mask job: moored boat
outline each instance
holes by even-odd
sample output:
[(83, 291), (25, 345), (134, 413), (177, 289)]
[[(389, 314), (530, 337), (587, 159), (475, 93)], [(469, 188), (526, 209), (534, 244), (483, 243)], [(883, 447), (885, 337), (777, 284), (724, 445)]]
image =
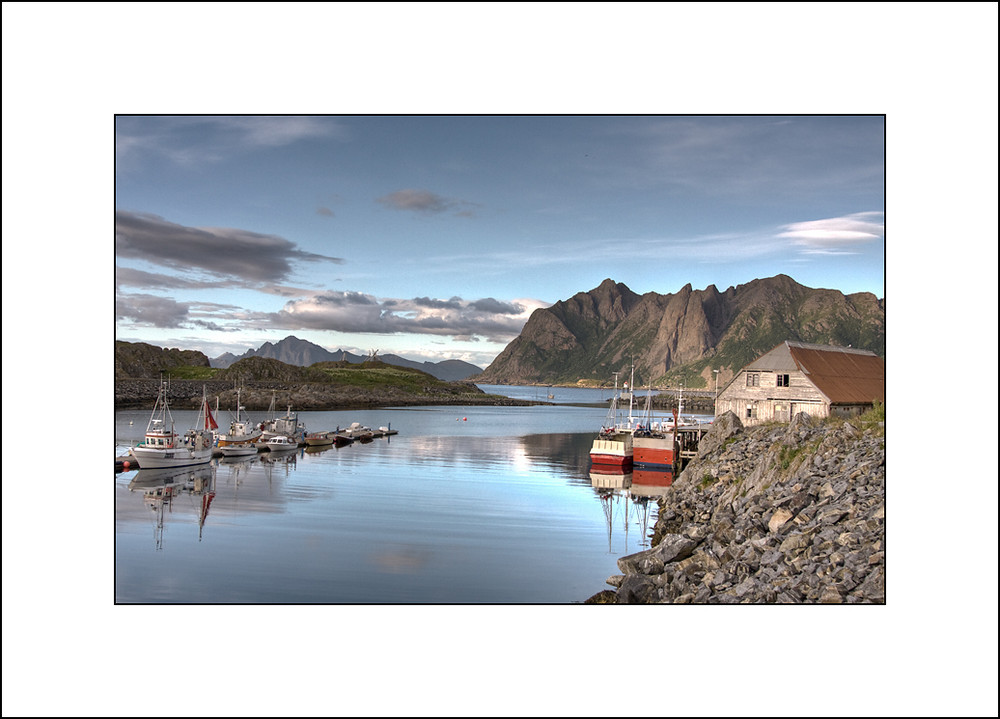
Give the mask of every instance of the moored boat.
[(216, 443), (221, 450), (230, 445), (240, 445), (259, 442), (263, 431), (247, 418), (242, 415), (241, 396), (241, 390), (237, 388), (237, 407), (235, 417), (231, 420), (229, 433), (225, 434), (217, 434)]
[(199, 417), (195, 426), (180, 436), (175, 430), (173, 417), (168, 407), (166, 382), (161, 382), (159, 393), (149, 420), (143, 441), (131, 448), (129, 452), (141, 469), (180, 467), (208, 463), (212, 460), (214, 438), (212, 430), (217, 427), (204, 392)]
[[(633, 445), (634, 420), (632, 416), (632, 395), (628, 383), (625, 384), (625, 393), (619, 394), (616, 373), (615, 378), (615, 390), (611, 402), (607, 419), (594, 440), (590, 452), (590, 458), (593, 465), (628, 470), (632, 467), (634, 450)], [(626, 397), (629, 399), (629, 415), (627, 419), (619, 417), (619, 402)]]
[(644, 409), (641, 417), (635, 428), (633, 436), (633, 463), (636, 468), (645, 469), (673, 470), (677, 454), (676, 437), (674, 426), (677, 420), (677, 414), (673, 418), (673, 424), (667, 420), (658, 421), (653, 418), (651, 411), (651, 393), (648, 392)]
[(283, 436), (296, 442), (303, 441), (307, 431), (304, 423), (298, 421), (298, 415), (292, 413), (290, 404), (284, 417), (275, 417), (275, 401), (276, 397), (273, 393), (268, 412), (270, 417), (261, 424), (262, 433), (261, 440), (265, 443), (274, 437)]
[(281, 435), (268, 438), (264, 443), (270, 451), (274, 452), (281, 451), (294, 450), (298, 448), (298, 443), (293, 439), (282, 435)]
[(304, 438), (305, 443), (307, 446), (314, 447), (326, 446), (334, 444), (335, 442), (336, 433), (331, 431), (325, 431), (321, 432), (317, 432), (307, 433)]
[(232, 443), (224, 445), (219, 444), (219, 449), (225, 457), (251, 456), (258, 454), (259, 448), (257, 444), (250, 442), (241, 442), (239, 443)]
[(352, 440), (363, 442), (371, 441), (374, 437), (374, 431), (369, 427), (365, 426), (358, 422), (352, 422), (348, 428), (341, 430), (340, 434), (344, 435)]

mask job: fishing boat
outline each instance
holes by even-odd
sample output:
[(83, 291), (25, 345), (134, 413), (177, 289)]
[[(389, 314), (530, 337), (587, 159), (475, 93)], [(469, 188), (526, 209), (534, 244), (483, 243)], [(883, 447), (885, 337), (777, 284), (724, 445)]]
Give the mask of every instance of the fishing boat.
[(139, 467), (148, 469), (178, 467), (208, 463), (212, 460), (214, 439), (213, 431), (218, 426), (213, 417), (203, 387), (203, 398), (198, 419), (195, 426), (180, 436), (175, 430), (174, 421), (168, 405), (167, 396), (167, 382), (161, 382), (157, 399), (145, 432), (144, 440), (130, 449), (129, 453), (136, 461)]
[[(633, 401), (629, 383), (624, 384), (625, 392), (620, 393), (618, 388), (617, 373), (615, 373), (615, 388), (606, 420), (592, 444), (590, 458), (593, 465), (627, 470), (631, 469), (633, 461), (633, 436), (635, 421), (633, 415)], [(629, 413), (627, 418), (620, 415), (623, 410), (620, 405), (626, 397), (629, 402)]]
[(678, 415), (674, 414), (672, 423), (665, 420), (656, 420), (651, 413), (651, 390), (647, 390), (646, 400), (642, 415), (633, 432), (633, 466), (640, 469), (673, 470), (678, 451), (675, 431)]
[(229, 443), (218, 447), (224, 457), (236, 457), (257, 455), (259, 449), (258, 445), (252, 442), (247, 441), (245, 442)]
[(298, 421), (298, 415), (292, 413), (290, 404), (284, 417), (275, 417), (275, 403), (276, 395), (273, 393), (268, 412), (269, 418), (262, 423), (261, 428), (262, 432), (260, 441), (264, 443), (275, 437), (282, 436), (292, 439), (297, 443), (303, 440), (307, 433), (304, 423)]
[(298, 448), (298, 443), (293, 439), (282, 435), (281, 435), (268, 438), (264, 443), (271, 452), (294, 450)]
[(217, 434), (216, 443), (219, 448), (224, 450), (226, 446), (252, 444), (258, 442), (262, 435), (262, 429), (250, 421), (248, 417), (243, 417), (242, 412), (245, 408), (241, 404), (241, 389), (237, 388), (237, 405), (235, 417), (231, 419), (229, 432), (225, 434)]

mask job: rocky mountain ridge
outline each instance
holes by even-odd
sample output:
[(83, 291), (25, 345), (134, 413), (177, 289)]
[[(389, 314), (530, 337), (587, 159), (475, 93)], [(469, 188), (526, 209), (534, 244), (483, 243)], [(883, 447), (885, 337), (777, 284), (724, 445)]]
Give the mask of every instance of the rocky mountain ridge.
[[(353, 354), (342, 349), (332, 352), (314, 343), (290, 336), (276, 343), (266, 342), (257, 349), (249, 349), (240, 356), (226, 353), (210, 360), (212, 367), (227, 368), (237, 361), (251, 357), (261, 357), (275, 359), (293, 366), (307, 367), (318, 362), (345, 361), (357, 364), (364, 362), (368, 357)], [(407, 359), (394, 354), (379, 354), (378, 358), (387, 364), (418, 369), (444, 381), (456, 381), (465, 379), (481, 372), (483, 368), (460, 360), (445, 360), (437, 362), (420, 362)]]
[(846, 295), (836, 290), (807, 288), (784, 274), (719, 291), (713, 284), (703, 290), (693, 290), (689, 283), (676, 294), (636, 293), (623, 284), (606, 279), (596, 288), (534, 312), (522, 331), (475, 381), (502, 384), (609, 382), (614, 372), (627, 372), (634, 361), (637, 387), (647, 383), (710, 387), (714, 381), (714, 370), (720, 369), (719, 381), (727, 381), (747, 363), (786, 340), (868, 349), (885, 356), (885, 303), (869, 292)]

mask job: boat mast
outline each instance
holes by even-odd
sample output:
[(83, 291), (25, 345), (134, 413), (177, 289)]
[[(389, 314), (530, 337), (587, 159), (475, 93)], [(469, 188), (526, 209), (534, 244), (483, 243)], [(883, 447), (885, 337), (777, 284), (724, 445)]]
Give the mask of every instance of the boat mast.
[(634, 361), (631, 366), (629, 397), (629, 426), (630, 428), (634, 427), (633, 407), (634, 405)]

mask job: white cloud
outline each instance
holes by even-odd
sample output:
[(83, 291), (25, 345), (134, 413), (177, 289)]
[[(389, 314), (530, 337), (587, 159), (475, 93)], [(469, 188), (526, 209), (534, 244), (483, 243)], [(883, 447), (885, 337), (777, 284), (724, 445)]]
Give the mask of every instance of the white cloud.
[(794, 223), (784, 226), (785, 231), (778, 234), (778, 237), (791, 239), (794, 245), (801, 247), (805, 253), (838, 254), (852, 251), (860, 245), (884, 239), (884, 215), (881, 211), (858, 213), (840, 217)]

